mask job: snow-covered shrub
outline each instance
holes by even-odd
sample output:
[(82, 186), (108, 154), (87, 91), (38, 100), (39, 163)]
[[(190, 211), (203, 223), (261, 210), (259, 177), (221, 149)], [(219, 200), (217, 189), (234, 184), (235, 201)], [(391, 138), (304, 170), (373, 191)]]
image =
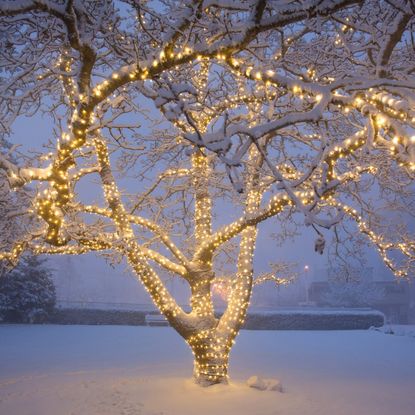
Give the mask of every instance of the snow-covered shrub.
[(379, 327), (384, 324), (385, 318), (383, 314), (379, 311), (366, 309), (344, 310), (329, 309), (321, 310), (303, 309), (305, 310), (284, 310), (269, 312), (260, 312), (248, 314), (243, 328), (247, 330), (363, 330), (368, 329), (372, 326)]
[(12, 322), (41, 322), (45, 320), (48, 314), (54, 307), (56, 299), (55, 288), (51, 276), (51, 272), (45, 265), (45, 260), (34, 256), (25, 256), (21, 260), (18, 266), (11, 271), (0, 277), (0, 319)]

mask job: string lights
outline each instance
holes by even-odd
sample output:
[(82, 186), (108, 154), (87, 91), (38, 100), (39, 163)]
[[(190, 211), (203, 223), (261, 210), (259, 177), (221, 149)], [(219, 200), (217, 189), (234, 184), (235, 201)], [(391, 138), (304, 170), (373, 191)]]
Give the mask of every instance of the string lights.
[[(17, 242), (9, 252), (0, 252), (0, 258), (15, 263), (25, 249), (37, 254), (67, 254), (76, 255), (92, 251), (114, 250), (124, 255), (158, 308), (188, 343), (195, 357), (194, 375), (198, 383), (207, 385), (227, 381), (229, 353), (246, 315), (253, 286), (253, 260), (258, 224), (288, 208), (296, 208), (309, 214), (316, 205), (340, 209), (356, 221), (361, 232), (367, 235), (377, 248), (386, 265), (400, 277), (407, 277), (407, 269), (398, 269), (387, 254), (393, 248), (409, 256), (414, 255), (411, 243), (387, 243), (382, 236), (375, 234), (356, 211), (334, 199), (338, 187), (344, 182), (357, 180), (365, 173), (376, 175), (377, 166), (356, 166), (341, 174), (340, 159), (350, 160), (366, 148), (376, 151), (387, 150), (400, 167), (414, 173), (415, 114), (411, 106), (397, 96), (377, 88), (364, 88), (357, 93), (341, 84), (320, 79), (316, 68), (311, 67), (296, 79), (284, 77), (278, 70), (252, 65), (247, 58), (235, 55), (239, 50), (231, 48), (195, 50), (187, 45), (172, 44), (160, 50), (145, 61), (120, 68), (89, 88), (76, 81), (75, 60), (65, 49), (55, 65), (71, 113), (67, 130), (60, 136), (49, 166), (44, 169), (16, 169), (0, 159), (0, 166), (9, 172), (10, 182), (17, 186), (36, 181), (44, 182), (34, 201), (33, 209), (41, 221), (42, 238)], [(185, 65), (194, 65), (194, 75), (190, 81), (196, 90), (194, 106), (189, 109), (181, 102), (183, 111), (168, 118), (181, 132), (196, 135), (190, 159), (190, 168), (169, 169), (157, 183), (166, 177), (190, 177), (190, 190), (194, 197), (194, 244), (192, 257), (188, 258), (172, 240), (161, 226), (137, 214), (126, 209), (112, 172), (107, 142), (97, 129), (91, 127), (104, 107), (117, 97), (113, 95), (129, 84), (140, 82), (143, 88), (150, 81), (172, 76), (170, 72)], [(237, 220), (214, 231), (212, 227), (212, 198), (209, 191), (212, 181), (212, 159), (204, 148), (213, 143), (203, 142), (210, 123), (234, 110), (238, 118), (247, 120), (247, 125), (234, 135), (240, 137), (249, 136), (255, 144), (291, 123), (271, 127), (262, 111), (280, 98), (302, 109), (287, 115), (294, 125), (309, 122), (316, 124), (327, 110), (346, 120), (356, 115), (367, 120), (367, 124), (343, 140), (326, 143), (319, 160), (308, 173), (286, 162), (273, 166), (280, 175), (272, 179), (278, 183), (279, 192), (260, 207), (267, 188), (261, 181), (258, 162), (264, 155), (251, 142), (244, 147), (248, 153), (246, 166), (244, 212)], [(237, 265), (237, 277), (233, 279), (227, 299), (227, 307), (222, 317), (216, 318), (212, 299), (212, 287), (215, 281), (214, 256), (229, 239), (241, 236)], [(68, 229), (64, 218), (79, 213), (97, 215), (111, 223), (113, 232), (93, 237), (76, 237)], [(85, 174), (99, 173), (106, 206), (79, 205), (74, 194), (74, 183)], [(190, 313), (183, 312), (149, 262), (154, 263), (186, 280), (191, 288)], [(237, 87), (224, 97), (205, 105), (210, 73), (219, 67), (228, 69)], [(136, 230), (140, 227), (151, 232), (172, 258), (138, 243)], [(97, 165), (88, 169), (79, 169), (75, 162), (76, 154), (86, 146), (93, 149)], [(346, 35), (354, 31), (347, 20), (333, 40), (334, 45), (344, 47)], [(321, 139), (317, 134), (305, 135), (299, 127), (303, 140), (309, 142)], [(231, 141), (225, 122), (220, 139)], [(413, 129), (408, 131), (399, 126), (404, 122)], [(287, 45), (294, 45), (295, 39), (286, 39)], [(176, 103), (181, 100), (178, 93), (173, 97)], [(278, 113), (271, 113), (270, 118), (278, 118)], [(216, 152), (223, 159), (228, 154)], [(250, 82), (253, 86), (252, 91), (246, 87)], [(282, 51), (274, 56), (279, 60)], [(303, 118), (296, 121), (299, 112)]]

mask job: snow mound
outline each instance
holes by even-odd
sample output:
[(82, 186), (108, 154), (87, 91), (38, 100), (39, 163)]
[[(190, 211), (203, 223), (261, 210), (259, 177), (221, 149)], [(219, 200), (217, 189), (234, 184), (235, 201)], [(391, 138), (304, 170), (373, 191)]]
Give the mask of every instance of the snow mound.
[(265, 379), (259, 376), (255, 375), (249, 378), (246, 382), (246, 383), (249, 387), (257, 389), (263, 391), (265, 390), (282, 392), (282, 386), (281, 382), (277, 379)]

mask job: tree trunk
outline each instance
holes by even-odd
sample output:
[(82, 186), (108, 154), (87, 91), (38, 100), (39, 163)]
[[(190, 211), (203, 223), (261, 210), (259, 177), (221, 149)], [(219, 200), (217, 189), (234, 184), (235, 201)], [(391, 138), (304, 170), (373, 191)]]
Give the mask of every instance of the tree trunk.
[(228, 382), (228, 364), (230, 347), (225, 343), (223, 339), (218, 336), (214, 332), (208, 331), (201, 331), (188, 340), (190, 346), (194, 355), (194, 379), (196, 383), (202, 386), (208, 386), (221, 383), (226, 385)]

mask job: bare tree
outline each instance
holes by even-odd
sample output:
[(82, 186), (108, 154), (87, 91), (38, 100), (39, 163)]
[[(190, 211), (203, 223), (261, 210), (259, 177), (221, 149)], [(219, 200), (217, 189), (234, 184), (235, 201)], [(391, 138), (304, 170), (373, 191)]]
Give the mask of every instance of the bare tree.
[[(408, 277), (413, 271), (415, 247), (406, 222), (413, 217), (415, 154), (415, 84), (414, 3), (409, 0), (381, 1), (376, 0), (243, 1), (118, 1), (1, 1), (0, 22), (1, 31), (0, 128), (8, 135), (21, 114), (49, 113), (55, 123), (51, 152), (20, 165), (1, 154), (0, 166), (6, 173), (11, 187), (19, 188), (33, 182), (32, 203), (25, 215), (38, 218), (1, 258), (15, 263), (22, 252), (75, 255), (96, 251), (125, 258), (159, 309), (190, 346), (195, 356), (195, 380), (203, 386), (227, 381), (228, 354), (245, 317), (253, 285), (253, 256), (258, 224), (280, 214), (283, 222), (298, 221), (299, 214), (317, 232), (316, 251), (322, 254), (325, 244), (324, 231), (351, 223), (376, 246), (387, 266), (399, 277)], [(211, 296), (212, 285), (222, 271), (216, 266), (235, 238), (239, 238), (236, 271), (232, 278), (227, 308), (219, 319), (215, 314)], [(188, 283), (191, 291), (191, 312), (185, 312), (166, 289), (160, 269), (175, 274)], [(228, 197), (241, 207), (238, 219), (218, 228), (211, 226), (214, 198)], [(90, 177), (97, 180), (104, 194), (100, 203), (82, 203), (77, 185)], [(122, 173), (135, 177), (136, 185), (123, 187)], [(137, 190), (137, 183), (150, 179), (155, 181), (143, 192)]]

